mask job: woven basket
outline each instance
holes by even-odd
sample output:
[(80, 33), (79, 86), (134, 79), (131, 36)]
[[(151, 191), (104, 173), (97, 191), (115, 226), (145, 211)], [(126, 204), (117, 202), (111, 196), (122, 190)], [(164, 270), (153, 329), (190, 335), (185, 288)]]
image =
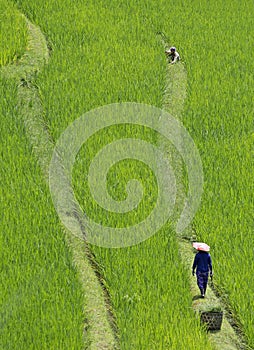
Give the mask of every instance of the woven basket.
[(209, 330), (220, 330), (221, 328), (223, 316), (223, 311), (218, 311), (214, 312), (210, 311), (203, 311), (200, 316), (201, 320), (202, 323), (206, 325), (208, 331)]

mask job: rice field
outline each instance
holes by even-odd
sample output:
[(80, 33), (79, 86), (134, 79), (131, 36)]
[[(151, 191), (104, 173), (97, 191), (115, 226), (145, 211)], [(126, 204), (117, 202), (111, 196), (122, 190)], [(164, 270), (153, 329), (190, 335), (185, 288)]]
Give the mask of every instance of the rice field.
[(0, 83), (1, 105), (1, 199), (0, 203), (1, 211), (1, 227), (0, 250), (1, 257), (0, 296), (0, 308), (1, 312), (0, 323), (0, 349), (46, 349), (81, 348), (83, 344), (82, 329), (84, 316), (82, 306), (83, 299), (76, 270), (72, 262), (72, 255), (66, 244), (60, 224), (55, 214), (49, 193), (36, 160), (31, 151), (31, 147), (25, 133), (23, 122), (17, 112), (16, 88), (15, 83), (1, 79)]
[[(62, 229), (53, 207), (48, 189), (44, 181), (41, 170), (33, 153), (30, 141), (26, 136), (24, 121), (20, 114), (17, 92), (20, 82), (13, 78), (9, 79), (1, 73), (0, 82), (0, 93), (1, 99), (0, 110), (1, 120), (0, 137), (1, 163), (0, 172), (1, 176), (0, 201), (1, 216), (0, 225), (0, 272), (0, 349), (47, 349), (80, 348), (84, 345), (83, 332), (84, 324), (83, 297), (77, 271), (74, 266), (72, 253), (66, 243)], [(27, 24), (13, 3), (1, 1), (1, 9), (4, 8), (3, 21), (1, 20), (1, 35), (6, 34), (5, 38), (9, 42), (1, 41), (1, 54), (4, 59), (2, 63), (10, 63), (17, 59), (17, 52), (23, 53), (27, 40)], [(16, 37), (23, 26), (24, 31), (20, 37)]]
[[(72, 121), (91, 109), (110, 103), (132, 101), (163, 107), (167, 65), (161, 38), (155, 33), (163, 32), (178, 49), (187, 72), (188, 82), (183, 118), (184, 123), (200, 151), (204, 169), (205, 185), (201, 206), (193, 224), (198, 237), (211, 245), (214, 262), (215, 282), (223, 296), (234, 311), (246, 336), (250, 347), (254, 347), (253, 322), (253, 302), (251, 297), (253, 261), (249, 248), (252, 244), (253, 218), (252, 180), (253, 166), (253, 100), (252, 96), (253, 76), (253, 36), (252, 19), (254, 10), (252, 2), (222, 1), (210, 2), (190, 1), (183, 4), (164, 0), (147, 3), (143, 1), (98, 1), (95, 6), (94, 1), (41, 1), (19, 0), (14, 3), (31, 21), (40, 26), (48, 41), (51, 52), (50, 62), (37, 76), (36, 82), (42, 102), (47, 127), (55, 142)], [(1, 147), (3, 156), (1, 196), (5, 199), (1, 202), (3, 217), (1, 222), (2, 278), (1, 304), (3, 324), (0, 344), (2, 349), (79, 349), (88, 348), (89, 339), (83, 337), (84, 317), (80, 281), (58, 219), (50, 198), (50, 194), (37, 165), (16, 108), (16, 88), (14, 82), (1, 80), (3, 130)], [(155, 236), (133, 247), (112, 249), (90, 246), (108, 291), (116, 321), (120, 349), (182, 349), (213, 348), (193, 313), (188, 274), (181, 261), (174, 229), (169, 221)], [(156, 182), (149, 168), (132, 160), (115, 165), (108, 175), (109, 192), (117, 201), (125, 198), (125, 183), (134, 176), (144, 184), (144, 198), (141, 209), (127, 215), (109, 215), (92, 201), (86, 181), (89, 163), (100, 148), (118, 138), (135, 137), (157, 144), (157, 135), (144, 128), (118, 126), (94, 135), (82, 148), (77, 158), (73, 174), (75, 193), (86, 214), (102, 222), (118, 227), (131, 224), (146, 216), (152, 206), (157, 193)], [(20, 37), (22, 50), (26, 41)], [(14, 49), (19, 46), (13, 41)]]

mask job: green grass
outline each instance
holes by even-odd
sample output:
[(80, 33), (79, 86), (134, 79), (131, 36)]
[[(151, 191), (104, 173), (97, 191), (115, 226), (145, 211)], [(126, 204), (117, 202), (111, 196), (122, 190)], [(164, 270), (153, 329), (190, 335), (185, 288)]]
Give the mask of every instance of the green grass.
[(27, 42), (27, 28), (26, 24), (25, 19), (19, 12), (16, 7), (11, 1), (7, 0), (1, 0), (0, 3), (0, 67), (18, 59), (24, 52)]
[(1, 286), (0, 299), (1, 318), (0, 337), (0, 349), (81, 349), (83, 342), (82, 335), (84, 314), (82, 308), (83, 299), (76, 269), (73, 265), (72, 256), (65, 242), (61, 228), (52, 205), (49, 193), (26, 136), (23, 121), (17, 112), (16, 85), (14, 81), (8, 81), (0, 79), (0, 93), (2, 102), (0, 111), (1, 119), (1, 150), (2, 158), (0, 171), (1, 175), (1, 198), (0, 207), (1, 211), (0, 236), (1, 271), (0, 282)]
[[(37, 88), (34, 83), (34, 79), (37, 72), (43, 68), (44, 64), (48, 62), (48, 54), (47, 45), (44, 37), (39, 28), (26, 19), (28, 27), (28, 40), (29, 50), (26, 50), (24, 56), (18, 61), (18, 65), (10, 65), (2, 68), (1, 72), (7, 80), (15, 79), (18, 85), (17, 94), (17, 114), (19, 118), (25, 126), (25, 132), (32, 146), (32, 150), (40, 166), (40, 169), (44, 176), (44, 181), (48, 182), (48, 168), (53, 148), (53, 144), (49, 133), (43, 118), (43, 111)], [(113, 331), (111, 328), (102, 288), (85, 252), (87, 248), (85, 243), (67, 231), (60, 230), (64, 235), (64, 239), (71, 251), (71, 257), (72, 263), (78, 270), (79, 289), (76, 296), (82, 295), (82, 300), (76, 300), (77, 305), (82, 306), (82, 315), (84, 309), (86, 318), (82, 321), (82, 325), (76, 332), (80, 332), (83, 327), (85, 336), (81, 344), (83, 348), (96, 349), (100, 347), (111, 349), (115, 348), (115, 341)], [(36, 326), (42, 328), (42, 334), (47, 331), (45, 324), (40, 323)], [(17, 346), (24, 347), (27, 345), (23, 342)], [(69, 345), (68, 341), (63, 340), (63, 344)], [(56, 312), (52, 318), (58, 317)], [(66, 333), (62, 337), (64, 340)], [(78, 346), (75, 342), (74, 347)]]
[[(143, 102), (161, 107), (165, 82), (166, 63), (162, 46), (156, 35), (156, 31), (164, 31), (178, 48), (185, 63), (188, 76), (188, 95), (185, 107), (184, 122), (200, 150), (206, 180), (202, 206), (195, 223), (200, 238), (208, 241), (214, 250), (215, 270), (215, 282), (223, 287), (224, 293), (240, 319), (251, 346), (253, 345), (252, 319), (251, 311), (253, 304), (249, 291), (252, 287), (251, 272), (253, 268), (248, 249), (252, 244), (252, 182), (250, 177), (253, 172), (251, 153), (253, 149), (252, 94), (253, 76), (253, 64), (251, 52), (253, 2), (222, 1), (203, 3), (196, 1), (181, 3), (166, 1), (146, 3), (133, 1), (127, 3), (116, 1), (99, 3), (62, 1), (33, 1), (25, 0), (16, 2), (30, 18), (42, 27), (53, 49), (50, 65), (39, 75), (37, 80), (50, 132), (56, 140), (70, 122), (92, 108), (113, 102), (134, 101)], [(169, 226), (165, 226), (157, 235), (135, 247), (115, 250), (92, 247), (100, 265), (115, 308), (122, 349), (195, 349), (197, 345), (209, 348), (205, 334), (201, 332), (198, 323), (191, 310), (188, 276), (179, 258), (174, 235)], [(105, 133), (101, 138), (109, 139)], [(83, 187), (79, 190), (83, 198)]]
[[(106, 6), (94, 7), (93, 3), (71, 5), (67, 1), (62, 3), (61, 8), (57, 8), (57, 4), (45, 3), (35, 6), (29, 2), (25, 2), (28, 15), (41, 26), (53, 44), (53, 51), (49, 65), (37, 80), (44, 105), (50, 131), (55, 140), (70, 122), (92, 108), (107, 103), (119, 101), (136, 101), (161, 106), (165, 81), (166, 63), (162, 45), (153, 28), (146, 25), (151, 19), (159, 26), (158, 18), (153, 15), (152, 9), (147, 9), (145, 4), (130, 3), (128, 7), (124, 4), (111, 3)], [(191, 309), (188, 280), (177, 252), (175, 239), (168, 225), (155, 239), (125, 250), (105, 250), (94, 247), (93, 251), (102, 269), (111, 297), (119, 330), (120, 344), (122, 349), (148, 349), (163, 349), (196, 348), (196, 341), (210, 349), (206, 335), (201, 331), (198, 321)], [(58, 10), (65, 27), (64, 31), (57, 19), (57, 13), (53, 13), (51, 6)], [(133, 168), (128, 173), (128, 163), (124, 171), (126, 176), (133, 175)], [(100, 137), (101, 141), (109, 141), (105, 131)], [(82, 187), (80, 196), (87, 195), (86, 187)], [(85, 169), (78, 162), (77, 167), (85, 175)], [(110, 190), (120, 199), (119, 185), (118, 191)], [(68, 21), (69, 16), (75, 16), (75, 23)], [(83, 181), (78, 170), (77, 175), (79, 183)], [(93, 146), (100, 138), (96, 138), (91, 144)], [(121, 137), (121, 131), (118, 130), (116, 137)], [(176, 286), (175, 280), (180, 280), (183, 281)], [(143, 10), (147, 11), (145, 16), (141, 16)], [(143, 137), (149, 140), (149, 133)], [(151, 191), (154, 196), (156, 188)], [(179, 299), (184, 300), (180, 306)], [(132, 134), (145, 133), (141, 131)], [(147, 265), (146, 271), (143, 264)], [(132, 306), (132, 300), (136, 300)], [(149, 44), (149, 54), (147, 49)]]
[[(211, 245), (214, 258), (215, 270), (215, 282), (223, 298), (230, 304), (242, 326), (251, 347), (254, 346), (252, 311), (254, 305), (250, 292), (253, 287), (252, 273), (254, 268), (249, 246), (253, 246), (253, 185), (252, 176), (254, 168), (253, 157), (253, 97), (251, 91), (253, 83), (253, 67), (252, 52), (250, 43), (253, 30), (251, 19), (254, 11), (252, 2), (248, 1), (243, 4), (233, 1), (225, 6), (225, 2), (217, 2), (201, 9), (203, 30), (197, 15), (193, 14), (192, 34), (195, 39), (192, 50), (187, 51), (185, 58), (188, 71), (188, 97), (185, 110), (184, 121), (200, 150), (203, 163), (205, 179), (205, 187), (202, 204), (195, 222), (195, 228), (200, 239), (207, 241)], [(218, 57), (216, 53), (223, 53), (223, 58)], [(240, 18), (245, 18), (243, 23)]]
[[(0, 194), (2, 199), (0, 203), (1, 215), (0, 232), (1, 275), (0, 310), (0, 349), (80, 349), (84, 347), (83, 331), (84, 325), (83, 296), (78, 274), (73, 262), (73, 257), (66, 243), (61, 226), (53, 208), (49, 192), (27, 137), (20, 102), (20, 79), (38, 66), (35, 56), (31, 61), (27, 58), (18, 62), (18, 66), (11, 65), (1, 69), (0, 94), (2, 103), (0, 108), (1, 122), (1, 182)], [(9, 48), (17, 42), (14, 34), (13, 41), (9, 40)], [(22, 17), (24, 23), (27, 30), (27, 21)], [(11, 4), (7, 12), (15, 8)], [(34, 67), (29, 67), (25, 65), (33, 63)], [(20, 16), (15, 9), (15, 15)]]

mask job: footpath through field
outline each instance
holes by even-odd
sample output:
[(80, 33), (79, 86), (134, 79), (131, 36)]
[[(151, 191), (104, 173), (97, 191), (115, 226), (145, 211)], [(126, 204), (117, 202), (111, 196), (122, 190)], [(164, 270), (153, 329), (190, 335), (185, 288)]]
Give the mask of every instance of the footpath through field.
[[(43, 111), (38, 91), (33, 82), (35, 73), (49, 60), (47, 45), (44, 37), (37, 27), (28, 22), (29, 30), (29, 51), (26, 52), (19, 64), (19, 68), (10, 66), (3, 68), (2, 72), (7, 77), (16, 78), (19, 85), (18, 93), (19, 101), (19, 110), (23, 118), (26, 128), (27, 133), (30, 139), (46, 180), (48, 180), (48, 169), (54, 144), (43, 119)], [(89, 253), (84, 241), (74, 236), (70, 232), (66, 232), (66, 238), (69, 245), (72, 249), (74, 257), (74, 261), (78, 269), (84, 290), (84, 312), (87, 316), (87, 323), (85, 326), (84, 332), (89, 338), (90, 343), (88, 349), (117, 349), (117, 343), (113, 329), (112, 322), (108, 309), (110, 307), (105, 300), (105, 294), (92, 266), (89, 257)], [(186, 88), (187, 78), (183, 62), (172, 66), (168, 66), (167, 75), (167, 86), (164, 98), (164, 108), (180, 120), (183, 109), (186, 92)], [(226, 350), (242, 349), (244, 348), (226, 317), (224, 317), (221, 331), (214, 333), (209, 333), (209, 337), (214, 345), (215, 349)], [(193, 308), (198, 311), (205, 303), (221, 305), (226, 316), (226, 308), (209, 287), (207, 293), (207, 298), (203, 300), (196, 298), (197, 292), (196, 280), (190, 274), (191, 282), (191, 292), (193, 296)], [(193, 252), (190, 240), (184, 240), (183, 237), (178, 237), (179, 249), (182, 255), (182, 259), (190, 270), (193, 257)], [(172, 159), (175, 166), (175, 170), (179, 172), (179, 180), (182, 176), (181, 161), (174, 152), (170, 150)], [(178, 198), (179, 204), (183, 200), (184, 194), (182, 180), (177, 184), (182, 193)]]
[[(3, 67), (1, 71), (6, 78), (13, 78), (17, 80), (18, 90), (19, 111), (25, 124), (27, 134), (30, 139), (35, 154), (40, 165), (46, 181), (48, 182), (48, 171), (54, 145), (50, 134), (43, 118), (43, 108), (40, 100), (38, 88), (35, 86), (34, 81), (35, 74), (49, 61), (49, 54), (46, 40), (39, 28), (26, 19), (28, 27), (28, 48), (23, 56), (17, 65), (11, 65)], [(84, 241), (65, 230), (66, 240), (72, 251), (74, 259), (74, 263), (78, 270), (80, 279), (83, 287), (84, 299), (84, 314), (86, 318), (84, 322), (84, 348), (92, 350), (103, 349), (108, 350), (117, 349), (117, 342), (115, 334), (113, 330), (113, 320), (110, 311), (110, 306), (106, 299), (104, 290), (92, 266), (88, 249)]]
[[(195, 279), (191, 273), (191, 269), (194, 257), (194, 250), (192, 247), (192, 240), (193, 234), (192, 229), (190, 226), (186, 231), (185, 229), (183, 236), (178, 236), (179, 249), (182, 260), (186, 267), (190, 272), (190, 278), (191, 292), (193, 303), (193, 307), (198, 317), (201, 310), (207, 309), (220, 306), (224, 314), (221, 330), (219, 331), (209, 331), (209, 337), (215, 349), (222, 350), (230, 350), (245, 349), (246, 347), (243, 342), (237, 334), (228, 319), (230, 319), (227, 309), (223, 303), (215, 294), (210, 285), (208, 285), (207, 292), (205, 299), (199, 298), (199, 290)], [(182, 62), (172, 65), (169, 64), (167, 70), (167, 82), (164, 97), (164, 103), (162, 107), (180, 121), (184, 107), (184, 100), (186, 96), (187, 76), (184, 64)], [(177, 182), (178, 194), (175, 217), (180, 213), (177, 213), (183, 202), (185, 194), (183, 182), (183, 166), (180, 158), (174, 150), (175, 149), (170, 149), (169, 151), (171, 163), (177, 176)], [(168, 43), (163, 40), (165, 47), (168, 47)], [(166, 147), (163, 143), (161, 147)]]

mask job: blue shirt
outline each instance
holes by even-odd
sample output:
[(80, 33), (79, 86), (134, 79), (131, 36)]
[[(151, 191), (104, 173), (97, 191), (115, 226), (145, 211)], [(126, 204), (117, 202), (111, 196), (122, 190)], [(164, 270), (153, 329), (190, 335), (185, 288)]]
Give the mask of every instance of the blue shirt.
[(209, 269), (211, 273), (212, 271), (212, 263), (210, 254), (206, 252), (200, 251), (196, 254), (193, 264), (192, 268), (194, 271), (197, 267), (196, 272), (209, 272)]

